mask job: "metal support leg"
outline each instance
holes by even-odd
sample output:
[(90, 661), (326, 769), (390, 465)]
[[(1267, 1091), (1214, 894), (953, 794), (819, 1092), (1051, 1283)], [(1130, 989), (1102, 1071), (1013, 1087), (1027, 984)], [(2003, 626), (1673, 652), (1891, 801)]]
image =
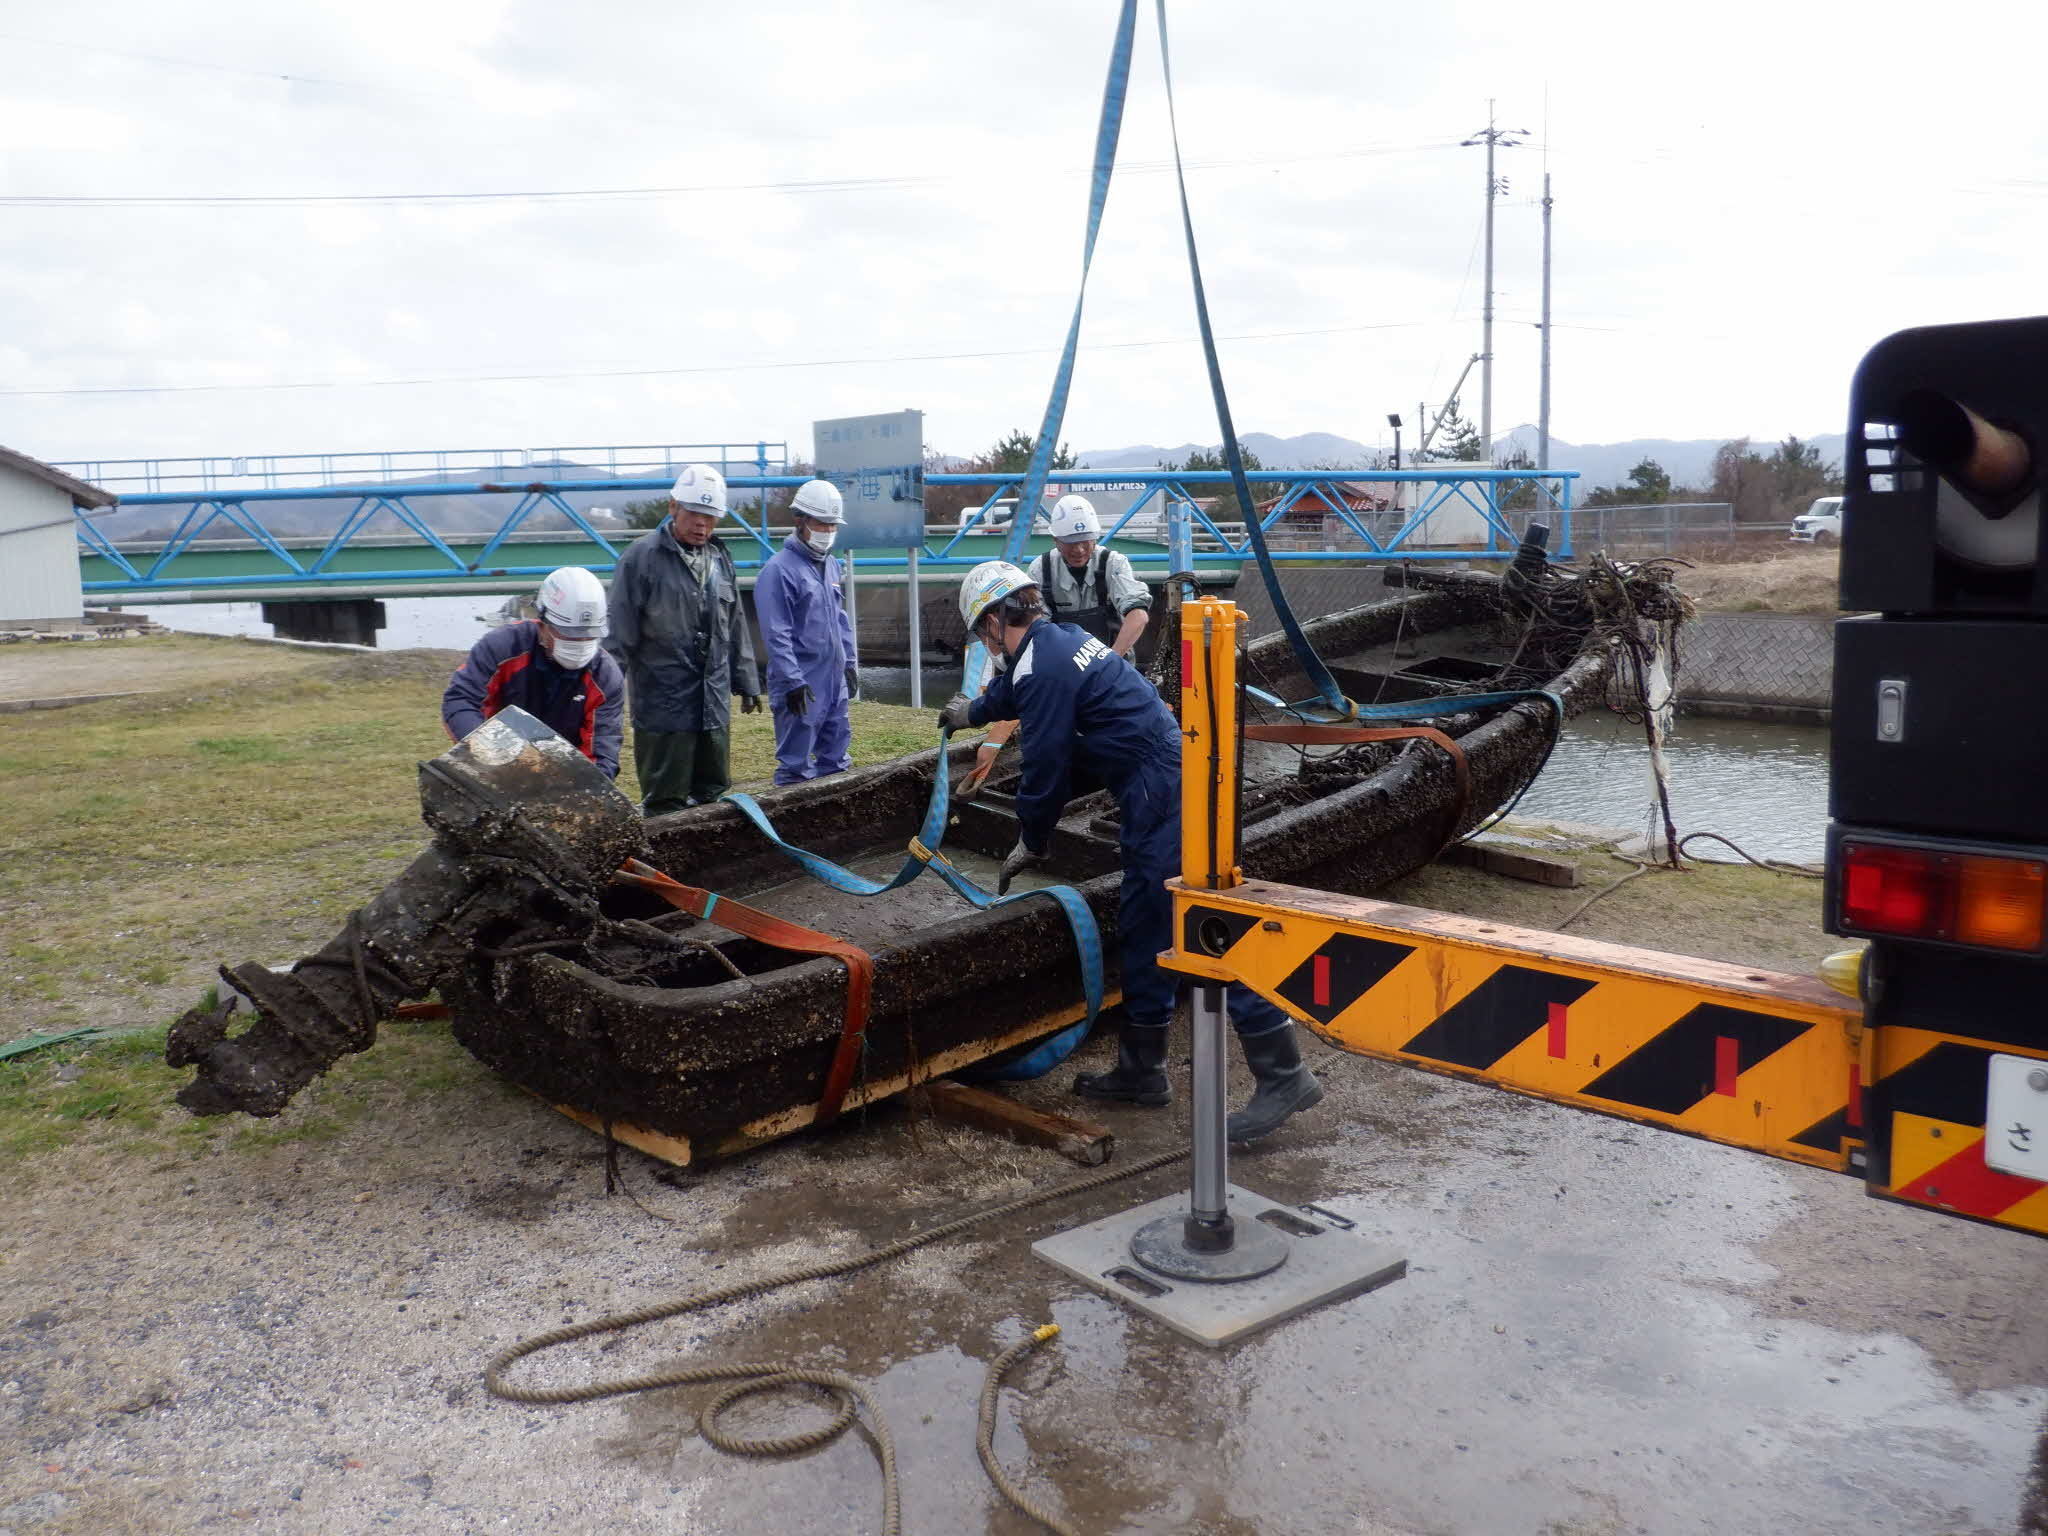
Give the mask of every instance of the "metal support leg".
[(1130, 1255), (1147, 1269), (1176, 1278), (1207, 1282), (1243, 1281), (1268, 1273), (1287, 1261), (1288, 1240), (1273, 1226), (1254, 1220), (1239, 1226), (1228, 1207), (1226, 1117), (1227, 1068), (1224, 988), (1218, 984), (1197, 984), (1193, 994), (1192, 1166), (1190, 1200), (1186, 1211), (1152, 1220), (1131, 1237)]
[(1202, 984), (1193, 988), (1192, 1011), (1193, 1024), (1191, 1204), (1185, 1227), (1185, 1245), (1192, 1250), (1214, 1253), (1230, 1250), (1233, 1240), (1233, 1222), (1227, 1208), (1226, 1068), (1224, 1030), (1224, 990), (1220, 985)]

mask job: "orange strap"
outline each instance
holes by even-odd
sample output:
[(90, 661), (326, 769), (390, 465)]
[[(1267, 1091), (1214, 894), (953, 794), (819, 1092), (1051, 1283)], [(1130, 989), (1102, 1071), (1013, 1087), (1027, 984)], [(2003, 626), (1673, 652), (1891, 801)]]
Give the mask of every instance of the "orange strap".
[(848, 991), (843, 1026), (818, 1107), (815, 1123), (824, 1124), (838, 1115), (854, 1078), (867, 1025), (874, 972), (873, 957), (857, 946), (711, 892), (675, 880), (639, 860), (630, 858), (614, 875), (614, 881), (650, 891), (677, 908), (774, 947), (797, 952), (837, 957), (848, 967)]
[(1448, 754), (1455, 771), (1457, 794), (1443, 842), (1447, 845), (1456, 835), (1472, 799), (1470, 764), (1459, 742), (1439, 729), (1422, 726), (1384, 728), (1310, 724), (1243, 725), (1241, 734), (1245, 739), (1293, 745), (1344, 745), (1366, 742), (1411, 739), (1427, 740)]

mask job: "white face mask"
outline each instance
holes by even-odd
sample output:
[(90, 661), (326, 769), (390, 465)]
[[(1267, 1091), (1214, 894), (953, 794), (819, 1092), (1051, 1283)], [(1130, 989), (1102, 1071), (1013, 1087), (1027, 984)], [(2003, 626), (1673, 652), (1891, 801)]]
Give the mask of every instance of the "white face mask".
[(597, 639), (574, 640), (557, 637), (550, 650), (553, 660), (564, 669), (572, 671), (580, 670), (589, 664), (597, 652), (599, 644)]
[(820, 555), (828, 553), (835, 544), (837, 531), (836, 527), (828, 526), (821, 531), (813, 529), (805, 533), (804, 541), (812, 551)]

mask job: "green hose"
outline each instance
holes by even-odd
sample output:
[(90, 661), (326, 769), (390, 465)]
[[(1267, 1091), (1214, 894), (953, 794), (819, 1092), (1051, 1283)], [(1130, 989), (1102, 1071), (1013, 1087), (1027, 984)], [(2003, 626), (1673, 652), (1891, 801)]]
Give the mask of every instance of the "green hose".
[[(671, 1367), (641, 1375), (559, 1387), (525, 1387), (508, 1382), (506, 1372), (520, 1360), (568, 1342), (629, 1329), (807, 1282), (851, 1273), (889, 1261), (988, 1222), (1169, 1166), (1190, 1156), (1183, 1150), (1158, 1154), (1126, 1166), (1018, 1198), (857, 1255), (810, 1264), (646, 1307), (554, 1329), (514, 1344), (494, 1357), (485, 1368), (485, 1383), (494, 1396), (535, 1404), (579, 1403), (679, 1386), (718, 1382), (736, 1383), (700, 1416), (698, 1429), (713, 1446), (740, 1455), (776, 1455), (822, 1446), (844, 1432), (862, 1409), (875, 1442), (884, 1482), (883, 1536), (900, 1536), (900, 1499), (893, 1441), (875, 1405), (860, 1385), (844, 1374), (777, 1362)], [(818, 1385), (840, 1395), (835, 1417), (821, 1429), (772, 1440), (750, 1440), (725, 1435), (714, 1423), (718, 1413), (738, 1398), (757, 1391), (798, 1384)], [(1004, 1496), (1055, 1531), (1065, 1530), (1019, 1500), (995, 1470), (992, 1453), (984, 1459)], [(992, 1401), (992, 1388), (985, 1388), (984, 1399)], [(1022, 1352), (1013, 1349), (998, 1364)]]

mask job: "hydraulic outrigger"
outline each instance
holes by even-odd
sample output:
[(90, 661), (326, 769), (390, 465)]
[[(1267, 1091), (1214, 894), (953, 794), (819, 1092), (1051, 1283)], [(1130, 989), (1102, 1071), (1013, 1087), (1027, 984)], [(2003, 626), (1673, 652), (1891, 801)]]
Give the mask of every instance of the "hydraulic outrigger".
[[(1863, 1008), (1818, 980), (1248, 878), (1239, 869), (1240, 724), (1236, 660), (1242, 612), (1224, 599), (1200, 598), (1182, 607), (1183, 875), (1172, 883), (1176, 944), (1161, 962), (1195, 979), (1192, 1185), (1189, 1194), (1041, 1242), (1037, 1251), (1074, 1275), (1205, 1342), (1220, 1343), (1401, 1273), (1391, 1254), (1305, 1299), (1279, 1300), (1278, 1277), (1355, 1239), (1333, 1230), (1314, 1208), (1275, 1216), (1271, 1203), (1228, 1186), (1223, 1121), (1223, 986), (1247, 985), (1339, 1048), (1862, 1177), (1872, 1195), (2048, 1234), (2048, 1185), (1987, 1165), (1983, 1089), (1993, 1055), (2038, 1058), (2048, 1106), (2048, 1051), (1901, 1025), (1867, 1026)], [(1233, 1281), (1249, 1281), (1268, 1294), (1221, 1300)]]

